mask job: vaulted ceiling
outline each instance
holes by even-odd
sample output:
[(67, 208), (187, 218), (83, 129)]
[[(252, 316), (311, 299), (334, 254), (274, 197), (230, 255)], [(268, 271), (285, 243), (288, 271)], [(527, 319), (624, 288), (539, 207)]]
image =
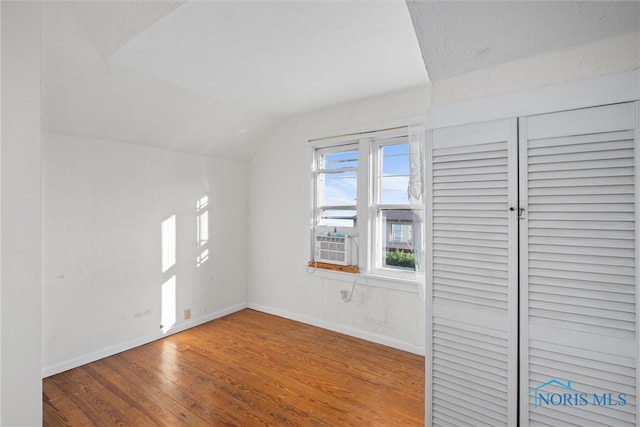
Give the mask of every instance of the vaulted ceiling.
[(124, 2), (118, 1), (45, 3), (43, 21), (43, 130), (140, 143), (175, 150), (242, 160), (249, 159), (268, 135), (284, 118), (300, 113), (427, 83), (427, 75), (405, 2), (397, 0), (369, 3), (346, 1), (244, 1)]
[(293, 115), (428, 83), (428, 75), (437, 80), (472, 70), (639, 30), (640, 2), (595, 1), (521, 2), (387, 0), (233, 1), (102, 1), (43, 2), (42, 102), (42, 130), (151, 145), (172, 150), (242, 160), (249, 160), (264, 140), (284, 119)]

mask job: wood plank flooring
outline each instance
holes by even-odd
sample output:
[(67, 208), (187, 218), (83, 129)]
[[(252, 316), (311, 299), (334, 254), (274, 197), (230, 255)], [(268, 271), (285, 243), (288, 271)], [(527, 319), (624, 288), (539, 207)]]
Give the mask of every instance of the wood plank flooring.
[(43, 426), (50, 426), (229, 426), (273, 425), (282, 426), (422, 426), (424, 418), (424, 358), (408, 353), (282, 318), (247, 309), (163, 339), (48, 378), (43, 380)]

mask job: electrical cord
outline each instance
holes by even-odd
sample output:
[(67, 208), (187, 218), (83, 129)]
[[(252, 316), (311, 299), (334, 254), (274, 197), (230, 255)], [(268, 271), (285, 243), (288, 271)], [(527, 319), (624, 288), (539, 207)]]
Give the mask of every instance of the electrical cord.
[(318, 267), (318, 262), (314, 260), (311, 262), (313, 262), (314, 268), (310, 270), (309, 268), (309, 264), (307, 264), (306, 269), (307, 273), (309, 274), (313, 274), (317, 271)]
[[(359, 267), (356, 271), (354, 279), (352, 283), (351, 289), (349, 294), (348, 297), (343, 297), (343, 301), (346, 303), (350, 302), (354, 293), (356, 284), (358, 278), (359, 272)], [(359, 264), (359, 250), (358, 246), (357, 237), (356, 236), (352, 236), (352, 238), (356, 248), (356, 266), (360, 265)]]

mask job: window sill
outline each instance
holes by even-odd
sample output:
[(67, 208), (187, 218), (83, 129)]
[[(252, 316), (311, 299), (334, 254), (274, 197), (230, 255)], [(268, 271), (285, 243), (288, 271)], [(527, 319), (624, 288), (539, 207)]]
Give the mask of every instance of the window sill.
[[(415, 280), (401, 278), (368, 273), (357, 273), (357, 285), (363, 285), (396, 290), (411, 293), (418, 294), (418, 288)], [(314, 271), (311, 267), (304, 267), (308, 276), (312, 276), (351, 283), (356, 279), (356, 275), (352, 273), (347, 273), (338, 271), (326, 270), (318, 268)]]

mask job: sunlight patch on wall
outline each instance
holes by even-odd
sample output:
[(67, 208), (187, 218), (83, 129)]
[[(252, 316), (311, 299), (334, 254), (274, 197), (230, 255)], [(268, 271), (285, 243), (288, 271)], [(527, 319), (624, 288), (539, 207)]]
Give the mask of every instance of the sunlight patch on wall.
[(209, 249), (205, 247), (207, 245), (209, 238), (209, 233), (208, 196), (204, 196), (196, 202), (196, 227), (197, 245), (199, 253), (196, 258), (196, 266), (199, 267), (209, 259)]
[(162, 285), (161, 293), (162, 291), (161, 324), (162, 332), (166, 334), (176, 322), (176, 276), (174, 275), (164, 283)]
[(199, 267), (207, 261), (209, 257), (209, 250), (207, 249), (205, 249), (202, 253), (197, 256), (196, 261), (196, 266)]
[(172, 214), (172, 216), (164, 220), (161, 225), (161, 238), (162, 260), (162, 273), (164, 273), (176, 264), (176, 216)]

